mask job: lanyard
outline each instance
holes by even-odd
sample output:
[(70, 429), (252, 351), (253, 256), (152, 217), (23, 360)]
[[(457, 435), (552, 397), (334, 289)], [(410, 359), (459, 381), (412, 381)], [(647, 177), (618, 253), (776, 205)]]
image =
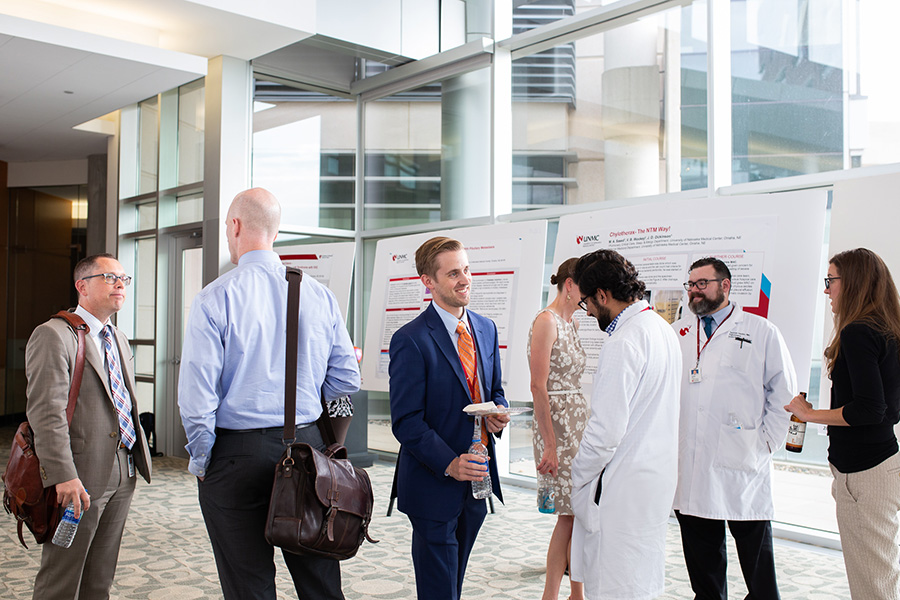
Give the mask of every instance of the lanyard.
[(709, 337), (701, 349), (700, 342), (700, 336), (699, 334), (701, 325), (699, 315), (697, 318), (697, 358), (696, 365), (698, 368), (701, 353), (715, 334), (719, 327), (721, 327), (732, 315), (734, 311), (734, 305), (731, 310), (725, 318), (718, 324), (716, 328)]

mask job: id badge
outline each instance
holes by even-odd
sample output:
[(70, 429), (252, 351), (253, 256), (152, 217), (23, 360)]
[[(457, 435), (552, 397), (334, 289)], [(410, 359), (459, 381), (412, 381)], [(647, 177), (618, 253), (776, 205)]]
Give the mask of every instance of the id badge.
[(702, 379), (699, 367), (690, 370), (690, 383), (698, 383), (702, 381)]
[(135, 470), (134, 459), (132, 454), (128, 454), (127, 457), (128, 477), (130, 478), (135, 476)]

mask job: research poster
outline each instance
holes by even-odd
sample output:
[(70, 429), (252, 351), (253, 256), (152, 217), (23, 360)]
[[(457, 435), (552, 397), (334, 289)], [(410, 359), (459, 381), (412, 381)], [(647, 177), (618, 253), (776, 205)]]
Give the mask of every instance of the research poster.
[(363, 390), (388, 391), (389, 345), (394, 332), (426, 309), (432, 300), (430, 291), (426, 289), (416, 271), (415, 251), (427, 239), (443, 235), (458, 239), (467, 251), (472, 279), (469, 309), (493, 320), (497, 324), (505, 395), (511, 399), (530, 400), (528, 368), (525, 350), (531, 320), (540, 308), (547, 224), (541, 221), (456, 229), (380, 240), (377, 244), (362, 366)]
[[(819, 278), (827, 199), (826, 192), (818, 190), (785, 193), (672, 201), (659, 204), (646, 204), (564, 216), (560, 221), (554, 257), (554, 268), (566, 259), (603, 248), (617, 250), (634, 264), (647, 288), (645, 300), (671, 324), (687, 310), (684, 286), (690, 264), (701, 257), (714, 256), (724, 261), (732, 272), (732, 291), (730, 297), (746, 311), (769, 319), (779, 327), (790, 350), (802, 390), (807, 389), (810, 373), (815, 319), (816, 295), (821, 293)], [(579, 333), (588, 357), (588, 366), (582, 383), (586, 393), (590, 393), (599, 353), (607, 336), (593, 318), (578, 310)]]
[(346, 321), (347, 317), (355, 253), (355, 242), (340, 242), (336, 243), (312, 244), (289, 246), (276, 246), (275, 250), (285, 265), (301, 269), (306, 277), (312, 277), (332, 291), (335, 295), (338, 305)]

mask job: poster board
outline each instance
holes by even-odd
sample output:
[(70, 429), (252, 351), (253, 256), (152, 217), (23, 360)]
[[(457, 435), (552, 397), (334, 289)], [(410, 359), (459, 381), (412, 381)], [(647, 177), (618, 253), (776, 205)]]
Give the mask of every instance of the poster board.
[(311, 244), (288, 246), (278, 246), (274, 248), (281, 258), (285, 265), (301, 269), (306, 277), (312, 277), (334, 293), (341, 313), (346, 321), (348, 313), (350, 293), (356, 246), (355, 242), (339, 242), (337, 243)]
[(502, 368), (502, 381), (507, 399), (530, 400), (528, 368), (525, 348), (531, 322), (540, 307), (546, 240), (547, 222), (535, 221), (438, 231), (381, 240), (377, 243), (362, 365), (362, 388), (371, 391), (388, 391), (389, 344), (394, 332), (420, 314), (431, 301), (431, 294), (422, 283), (415, 266), (415, 251), (424, 242), (433, 237), (444, 235), (458, 240), (464, 245), (468, 255), (472, 280), (469, 309), (492, 320), (497, 324)]
[[(733, 274), (731, 298), (747, 311), (769, 319), (779, 327), (789, 348), (802, 389), (806, 389), (810, 371), (814, 332), (816, 297), (820, 292), (821, 250), (824, 233), (827, 195), (823, 189), (747, 196), (680, 200), (650, 205), (644, 204), (565, 216), (560, 221), (554, 257), (554, 269), (564, 260), (603, 248), (616, 250), (632, 261), (647, 287), (646, 300), (671, 323), (686, 311), (686, 293), (682, 286), (691, 262), (706, 256), (718, 257), (728, 265)], [(582, 382), (585, 393), (589, 396), (600, 349), (608, 336), (598, 328), (597, 321), (578, 310), (579, 333), (588, 356), (588, 365)]]

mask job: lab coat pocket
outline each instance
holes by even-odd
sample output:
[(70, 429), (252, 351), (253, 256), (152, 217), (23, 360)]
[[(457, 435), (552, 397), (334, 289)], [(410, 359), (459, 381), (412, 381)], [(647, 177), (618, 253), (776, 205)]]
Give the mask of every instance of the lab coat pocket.
[(573, 489), (571, 497), (571, 503), (573, 512), (576, 518), (584, 529), (588, 532), (593, 533), (599, 531), (600, 517), (599, 505), (594, 503), (597, 487), (603, 475), (590, 482)]
[(756, 472), (760, 456), (759, 445), (760, 447), (759, 429), (737, 429), (730, 425), (721, 425), (717, 451), (714, 465), (719, 468), (729, 469), (752, 472)]
[(747, 372), (749, 366), (752, 349), (749, 343), (731, 339), (729, 342), (730, 346), (723, 356), (723, 364), (728, 366), (741, 372)]

